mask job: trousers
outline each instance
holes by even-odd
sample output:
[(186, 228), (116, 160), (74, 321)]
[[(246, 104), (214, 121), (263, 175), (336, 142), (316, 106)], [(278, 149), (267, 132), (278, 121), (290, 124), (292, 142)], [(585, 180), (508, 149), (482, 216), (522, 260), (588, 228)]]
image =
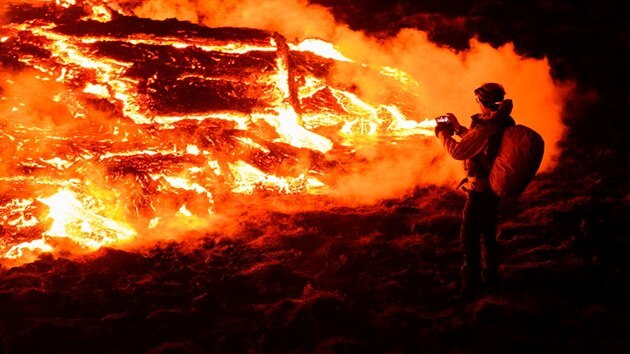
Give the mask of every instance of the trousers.
[(496, 227), (499, 202), (499, 197), (491, 192), (483, 192), (469, 191), (463, 213), (460, 234), (460, 241), (463, 252), (463, 261), (461, 271), (462, 289), (477, 291), (483, 283), (487, 286), (493, 286), (498, 281), (499, 253), (496, 237)]

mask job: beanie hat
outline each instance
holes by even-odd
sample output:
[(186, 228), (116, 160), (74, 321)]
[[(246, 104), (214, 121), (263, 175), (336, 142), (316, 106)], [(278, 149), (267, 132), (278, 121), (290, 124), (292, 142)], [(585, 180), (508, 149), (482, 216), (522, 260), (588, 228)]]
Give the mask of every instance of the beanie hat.
[(498, 104), (504, 99), (505, 95), (505, 91), (502, 85), (495, 83), (485, 83), (478, 88), (473, 91), (477, 96), (480, 102), (486, 107), (492, 109), (498, 108)]

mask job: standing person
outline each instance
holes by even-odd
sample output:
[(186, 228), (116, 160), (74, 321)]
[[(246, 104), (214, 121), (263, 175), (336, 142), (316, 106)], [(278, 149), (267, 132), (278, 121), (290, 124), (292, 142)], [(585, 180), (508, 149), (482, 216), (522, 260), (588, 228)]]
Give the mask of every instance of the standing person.
[[(450, 113), (443, 117), (449, 122), (437, 124), (436, 135), (442, 142), (451, 157), (465, 161), (466, 178), (459, 185), (468, 194), (463, 213), (460, 234), (460, 241), (463, 252), (463, 262), (461, 270), (461, 289), (463, 297), (473, 297), (481, 291), (483, 286), (488, 290), (496, 287), (499, 279), (498, 272), (499, 263), (496, 236), (496, 223), (499, 198), (490, 187), (489, 176), (496, 156), (498, 152), (505, 129), (516, 124), (511, 116), (511, 100), (504, 100), (505, 92), (503, 86), (497, 83), (485, 83), (474, 91), (481, 112), (473, 115), (470, 128), (463, 127), (454, 115)], [(452, 137), (453, 133), (462, 138), (459, 142)]]

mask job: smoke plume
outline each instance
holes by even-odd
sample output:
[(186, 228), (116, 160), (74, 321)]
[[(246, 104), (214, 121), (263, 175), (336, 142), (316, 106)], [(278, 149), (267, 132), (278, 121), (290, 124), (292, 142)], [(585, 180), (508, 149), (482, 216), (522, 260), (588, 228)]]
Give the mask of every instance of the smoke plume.
[[(553, 82), (547, 60), (534, 59), (518, 56), (511, 44), (496, 49), (473, 38), (468, 51), (458, 51), (432, 43), (424, 32), (408, 28), (400, 30), (395, 36), (383, 39), (349, 29), (347, 25), (336, 22), (329, 10), (302, 0), (238, 1), (149, 0), (133, 8), (138, 16), (160, 19), (173, 17), (213, 27), (228, 26), (253, 27), (279, 32), (291, 41), (299, 41), (313, 36), (332, 42), (346, 56), (369, 67), (394, 67), (407, 73), (419, 84), (409, 93), (383, 83), (382, 76), (359, 72), (347, 66), (339, 67), (335, 74), (336, 81), (349, 87), (355, 87), (360, 96), (369, 99), (396, 98), (408, 109), (405, 113), (412, 119), (430, 118), (448, 112), (454, 113), (462, 124), (469, 125), (471, 115), (479, 111), (472, 91), (484, 82), (500, 82), (506, 89), (508, 98), (513, 99), (515, 105), (513, 115), (517, 122), (532, 127), (542, 135), (547, 144), (542, 169), (553, 168), (558, 151), (557, 144), (562, 137), (565, 128), (561, 119), (563, 103), (571, 85)], [(368, 200), (401, 194), (418, 183), (452, 183), (463, 174), (460, 164), (450, 161), (439, 146), (430, 143), (431, 148), (411, 149), (402, 156), (381, 151), (378, 155), (385, 158), (374, 158), (370, 164), (352, 167), (354, 173), (342, 179), (337, 193)], [(374, 154), (362, 150), (369, 158)]]

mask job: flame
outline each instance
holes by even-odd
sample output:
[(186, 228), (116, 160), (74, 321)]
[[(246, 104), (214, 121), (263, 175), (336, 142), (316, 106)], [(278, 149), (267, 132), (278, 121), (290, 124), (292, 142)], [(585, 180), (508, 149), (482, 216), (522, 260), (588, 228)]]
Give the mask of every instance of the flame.
[(60, 6), (67, 8), (72, 7), (70, 6), (76, 5), (76, 0), (55, 0), (55, 3)]
[(85, 93), (93, 94), (94, 95), (101, 98), (108, 98), (112, 96), (109, 93), (108, 89), (105, 85), (95, 84), (88, 83), (83, 91)]
[(354, 62), (342, 54), (333, 44), (317, 38), (310, 38), (304, 40), (296, 45), (291, 45), (291, 50), (310, 52), (315, 54), (323, 58), (333, 59), (334, 60), (348, 62)]
[(325, 185), (320, 181), (315, 178), (307, 177), (303, 174), (296, 177), (279, 177), (268, 174), (242, 161), (237, 162), (229, 165), (235, 181), (232, 191), (239, 194), (252, 194), (257, 190), (274, 190), (280, 193), (288, 194), (303, 193), (301, 192), (311, 193)]
[(2, 255), (2, 258), (11, 259), (18, 259), (24, 257), (29, 250), (32, 253), (43, 253), (52, 252), (54, 249), (54, 247), (50, 245), (43, 239), (38, 239), (30, 242), (26, 242), (15, 245), (10, 248), (7, 252)]
[(299, 117), (292, 107), (288, 107), (284, 110), (279, 110), (278, 115), (264, 115), (263, 119), (276, 129), (276, 131), (280, 136), (276, 141), (288, 144), (300, 148), (305, 148), (325, 153), (329, 151), (333, 148), (333, 143), (329, 139), (308, 130), (299, 123)]
[(430, 136), (434, 135), (435, 128), (437, 124), (434, 119), (425, 119), (420, 122), (407, 119), (405, 115), (401, 113), (398, 107), (394, 106), (383, 106), (381, 107), (390, 113), (393, 119), (391, 123), (387, 128), (388, 131), (394, 133), (397, 137), (415, 135), (421, 135)]
[(110, 245), (130, 240), (136, 236), (136, 232), (129, 226), (121, 222), (104, 217), (89, 209), (89, 207), (78, 200), (74, 193), (68, 190), (62, 190), (57, 193), (47, 198), (40, 198), (39, 201), (49, 206), (50, 211), (47, 217), (53, 221), (49, 230), (44, 234), (52, 238), (67, 238), (76, 243), (76, 244), (89, 250), (95, 250), (101, 247)]
[(108, 22), (112, 20), (112, 10), (110, 9), (106, 6), (102, 4), (100, 5), (94, 5), (90, 7), (91, 11), (91, 15), (83, 20), (88, 19), (94, 20), (100, 22)]
[[(43, 219), (52, 221), (48, 230), (43, 233), (41, 238), (12, 245), (0, 244), (0, 258), (13, 259), (26, 258), (31, 255), (59, 250), (54, 246), (59, 240), (64, 239), (69, 241), (83, 250), (92, 251), (104, 246), (119, 244), (133, 239), (137, 234), (132, 228), (124, 223), (107, 218), (98, 214), (94, 207), (79, 200), (74, 193), (66, 189), (63, 189), (49, 197), (36, 199), (49, 207), (49, 214)], [(32, 216), (26, 218), (26, 210), (33, 206), (34, 200), (18, 199), (12, 201), (0, 209), (9, 208), (14, 211), (19, 211), (19, 218), (7, 221), (7, 225), (13, 225), (21, 229), (27, 229), (38, 224), (42, 221)]]

